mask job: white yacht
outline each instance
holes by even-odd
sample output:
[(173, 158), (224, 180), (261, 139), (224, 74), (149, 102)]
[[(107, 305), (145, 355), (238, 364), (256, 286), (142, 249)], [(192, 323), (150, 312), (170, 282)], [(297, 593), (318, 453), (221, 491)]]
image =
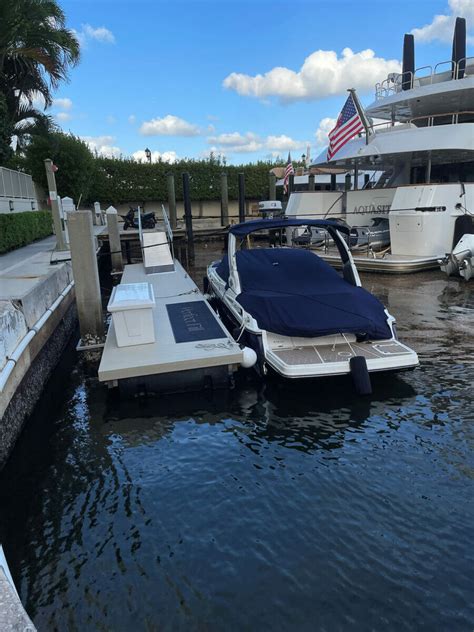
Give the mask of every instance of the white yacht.
[[(466, 24), (464, 18), (456, 18), (452, 59), (415, 69), (413, 35), (405, 35), (402, 73), (390, 75), (375, 87), (375, 101), (364, 110), (369, 124), (367, 131), (348, 142), (328, 161), (324, 151), (310, 166), (320, 168), (329, 167), (342, 168), (353, 173), (354, 188), (344, 191), (312, 191), (292, 193), (285, 212), (291, 217), (308, 217), (343, 220), (352, 227), (369, 227), (363, 234), (369, 236), (352, 251), (358, 269), (392, 272), (408, 272), (439, 267), (464, 235), (474, 234), (474, 58), (466, 55)], [(381, 218), (388, 219), (390, 242), (379, 249), (370, 240), (370, 227)], [(373, 171), (378, 177), (358, 189), (360, 171)], [(336, 264), (338, 257), (332, 253), (328, 238), (323, 246), (325, 259)], [(373, 118), (383, 122), (374, 123)]]

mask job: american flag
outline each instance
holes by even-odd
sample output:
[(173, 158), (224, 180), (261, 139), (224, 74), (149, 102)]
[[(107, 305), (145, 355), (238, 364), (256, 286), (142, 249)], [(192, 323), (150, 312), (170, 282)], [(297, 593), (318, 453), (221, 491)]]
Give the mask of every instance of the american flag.
[(285, 169), (284, 178), (284, 193), (286, 194), (288, 190), (288, 183), (290, 175), (294, 174), (294, 170), (292, 162), (290, 152), (288, 155), (288, 163)]
[(364, 125), (355, 105), (352, 95), (349, 95), (333, 129), (328, 133), (329, 143), (327, 155), (327, 160), (331, 160), (336, 153), (355, 135), (364, 130)]

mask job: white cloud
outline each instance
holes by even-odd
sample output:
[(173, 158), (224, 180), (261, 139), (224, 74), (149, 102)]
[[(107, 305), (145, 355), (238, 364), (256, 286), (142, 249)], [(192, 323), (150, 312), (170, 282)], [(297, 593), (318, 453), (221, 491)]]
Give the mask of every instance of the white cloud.
[(284, 67), (276, 67), (262, 75), (252, 76), (233, 72), (224, 79), (223, 84), (225, 88), (235, 90), (238, 94), (262, 99), (273, 96), (284, 102), (303, 100), (309, 101), (333, 95), (344, 94), (348, 88), (354, 87), (362, 91), (372, 90), (376, 82), (385, 78), (389, 72), (400, 72), (400, 63), (396, 60), (388, 60), (375, 56), (374, 50), (368, 49), (355, 53), (349, 48), (345, 48), (340, 58), (335, 51), (318, 50), (307, 57), (298, 72)]
[(89, 136), (83, 136), (81, 137), (88, 145), (91, 150), (98, 153), (100, 155), (106, 157), (119, 157), (122, 153), (121, 149), (113, 144), (116, 140), (115, 137), (111, 136), (104, 135), (95, 137)]
[[(178, 157), (175, 151), (165, 151), (167, 152), (151, 151), (151, 162), (157, 162), (160, 160), (164, 162), (173, 163), (177, 161)], [(146, 156), (144, 150), (138, 150), (131, 155), (137, 161), (143, 162), (147, 162)]]
[(290, 151), (294, 150), (305, 149), (307, 145), (307, 141), (298, 141), (291, 138), (285, 135), (278, 136), (268, 136), (265, 142), (266, 148), (275, 152), (286, 151)]
[(55, 114), (55, 118), (60, 121), (63, 122), (69, 121), (72, 117), (72, 115), (68, 112), (59, 112)]
[[(448, 0), (450, 13), (435, 15), (430, 23), (420, 28), (416, 28), (411, 31), (415, 38), (419, 42), (428, 42), (436, 40), (448, 43), (452, 42), (455, 19), (457, 17), (466, 17), (467, 29), (474, 28), (474, 0)], [(474, 37), (472, 36), (468, 38), (469, 43), (474, 43)]]
[(336, 123), (336, 118), (324, 117), (320, 122), (318, 128), (315, 133), (316, 141), (318, 147), (322, 147), (328, 144), (328, 134), (334, 127)]
[(236, 132), (224, 133), (217, 136), (211, 136), (207, 138), (208, 143), (212, 145), (212, 151), (217, 152), (225, 151), (231, 153), (251, 153), (259, 151), (268, 150), (277, 155), (282, 151), (291, 151), (306, 148), (307, 141), (301, 141), (295, 140), (285, 135), (276, 136), (272, 135), (263, 138), (252, 132), (247, 132), (243, 134)]
[(73, 104), (71, 99), (67, 98), (56, 98), (58, 99), (53, 99), (53, 107), (55, 107), (59, 108), (63, 110), (69, 110), (71, 109)]
[(110, 115), (109, 114), (106, 118), (106, 122), (111, 125), (115, 124), (117, 121), (117, 120), (114, 116)]
[(233, 153), (249, 153), (258, 151), (263, 149), (263, 144), (260, 138), (256, 134), (249, 132), (242, 134), (238, 132), (234, 132), (232, 133), (223, 133), (217, 136), (208, 137), (207, 142), (214, 146), (213, 151), (219, 151), (223, 149)]
[(133, 114), (131, 114), (128, 118), (128, 122), (133, 125), (136, 121), (136, 116)]
[(156, 118), (143, 122), (140, 128), (140, 133), (145, 136), (161, 135), (172, 136), (196, 136), (200, 134), (200, 130), (199, 127), (184, 120), (176, 116), (169, 114), (162, 118)]
[(103, 43), (111, 44), (115, 43), (115, 37), (112, 32), (108, 29), (104, 27), (94, 27), (89, 24), (81, 24), (81, 31), (74, 31), (75, 34), (81, 46), (86, 46), (89, 41), (96, 41)]

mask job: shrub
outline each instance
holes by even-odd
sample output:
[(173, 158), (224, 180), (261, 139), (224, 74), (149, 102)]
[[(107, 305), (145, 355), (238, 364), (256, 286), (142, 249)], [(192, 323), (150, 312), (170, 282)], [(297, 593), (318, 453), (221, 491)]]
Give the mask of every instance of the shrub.
[(52, 214), (48, 211), (31, 211), (25, 212), (6, 214), (4, 213), (0, 214), (0, 254), (28, 244), (37, 239), (44, 238), (52, 233)]
[(95, 166), (94, 156), (85, 142), (72, 135), (59, 132), (54, 132), (44, 136), (33, 136), (26, 149), (23, 169), (33, 176), (34, 181), (41, 185), (45, 191), (48, 191), (44, 162), (45, 158), (51, 158), (54, 164), (58, 166), (58, 170), (55, 175), (58, 191), (62, 198), (68, 196), (74, 199), (76, 203), (81, 195), (83, 200), (88, 199), (89, 189), (94, 176)]

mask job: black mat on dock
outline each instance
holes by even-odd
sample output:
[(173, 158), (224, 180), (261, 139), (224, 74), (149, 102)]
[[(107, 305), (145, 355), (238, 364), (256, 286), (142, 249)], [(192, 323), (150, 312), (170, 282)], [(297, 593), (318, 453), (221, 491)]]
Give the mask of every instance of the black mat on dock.
[(225, 338), (227, 337), (211, 312), (205, 301), (192, 301), (187, 302), (168, 304), (166, 306), (174, 337), (177, 343)]

